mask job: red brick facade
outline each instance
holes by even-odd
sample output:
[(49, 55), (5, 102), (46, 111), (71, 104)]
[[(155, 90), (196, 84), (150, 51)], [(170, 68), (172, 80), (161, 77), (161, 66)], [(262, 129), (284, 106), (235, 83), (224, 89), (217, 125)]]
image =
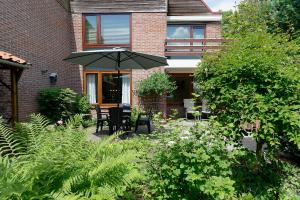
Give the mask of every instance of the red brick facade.
[[(164, 56), (164, 45), (166, 37), (166, 33), (167, 25), (166, 23), (167, 19), (167, 13), (132, 13), (132, 50), (134, 51), (146, 53), (155, 55)], [(132, 76), (133, 90), (137, 89), (136, 88), (137, 82), (147, 77), (151, 72), (155, 71), (159, 71), (164, 72), (164, 67), (159, 67), (161, 68), (156, 68), (148, 71), (144, 70), (132, 70)], [(166, 101), (164, 97), (160, 102), (158, 106), (161, 110), (166, 111)], [(137, 105), (140, 103), (138, 98), (134, 92), (133, 99), (133, 104)]]
[(210, 22), (206, 24), (206, 37), (209, 38), (221, 38), (221, 23), (219, 22)]
[[(23, 75), (19, 83), (19, 115), (22, 119), (26, 119), (30, 113), (37, 111), (37, 104), (36, 99), (38, 91), (47, 87), (52, 87), (49, 80), (50, 73), (58, 73), (58, 81), (55, 86), (69, 87), (78, 92), (83, 92), (83, 68), (76, 65), (72, 65), (61, 60), (73, 51), (82, 51), (82, 13), (77, 11), (70, 13), (64, 1), (64, 6), (55, 0), (13, 0), (2, 2), (0, 9), (1, 14), (0, 21), (0, 50), (6, 51), (21, 57), (33, 65), (29, 69), (24, 71)], [(131, 46), (132, 50), (156, 55), (164, 56), (167, 25), (167, 12), (132, 12), (132, 29), (131, 34), (132, 42)], [(164, 72), (164, 67), (148, 70), (132, 70), (132, 80), (133, 90), (135, 90), (137, 82), (145, 77), (153, 71), (160, 71)], [(211, 22), (206, 25), (206, 38), (215, 38), (221, 36), (220, 26), (220, 22)], [(161, 110), (166, 110), (166, 102), (164, 97), (159, 106)], [(133, 105), (139, 105), (138, 98), (133, 94)]]
[(32, 65), (29, 69), (25, 70), (19, 82), (19, 115), (21, 119), (26, 119), (30, 113), (37, 111), (37, 92), (43, 88), (51, 87), (49, 79), (50, 73), (58, 73), (58, 80), (55, 86), (61, 86), (65, 87), (69, 86), (69, 80), (74, 77), (69, 75), (74, 67), (61, 60), (72, 51), (72, 42), (71, 44), (72, 33), (70, 23), (71, 15), (55, 0), (11, 0), (1, 2), (0, 13), (1, 13), (0, 22), (0, 49), (18, 56), (28, 61)]

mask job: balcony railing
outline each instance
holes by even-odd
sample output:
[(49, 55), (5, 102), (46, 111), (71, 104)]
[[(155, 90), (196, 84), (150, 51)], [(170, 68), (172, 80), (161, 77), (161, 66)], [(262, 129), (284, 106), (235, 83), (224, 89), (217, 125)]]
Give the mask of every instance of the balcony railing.
[(224, 43), (228, 42), (230, 40), (218, 38), (207, 38), (205, 39), (167, 39), (165, 45), (165, 56), (200, 56), (204, 54), (206, 52), (212, 53), (224, 47)]

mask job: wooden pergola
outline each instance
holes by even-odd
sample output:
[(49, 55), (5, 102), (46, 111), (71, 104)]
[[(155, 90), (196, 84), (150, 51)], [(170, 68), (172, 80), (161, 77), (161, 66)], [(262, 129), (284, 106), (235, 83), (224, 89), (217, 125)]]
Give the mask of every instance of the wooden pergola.
[(19, 80), (24, 69), (25, 69), (29, 66), (28, 65), (26, 61), (11, 54), (6, 52), (0, 51), (0, 76), (0, 85), (8, 90), (10, 94), (10, 97), (6, 97), (4, 96), (0, 98), (4, 99), (6, 98), (10, 99), (11, 108), (10, 115), (11, 116), (6, 116), (7, 120), (13, 124), (18, 120), (18, 80)]

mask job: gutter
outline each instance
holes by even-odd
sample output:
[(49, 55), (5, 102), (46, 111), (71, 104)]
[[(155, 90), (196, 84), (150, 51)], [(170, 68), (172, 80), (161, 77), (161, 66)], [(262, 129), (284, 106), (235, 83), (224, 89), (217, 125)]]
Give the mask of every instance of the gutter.
[(25, 69), (29, 67), (27, 66), (31, 64), (21, 64), (13, 62), (8, 61), (6, 60), (0, 59), (0, 64), (7, 65), (23, 69)]

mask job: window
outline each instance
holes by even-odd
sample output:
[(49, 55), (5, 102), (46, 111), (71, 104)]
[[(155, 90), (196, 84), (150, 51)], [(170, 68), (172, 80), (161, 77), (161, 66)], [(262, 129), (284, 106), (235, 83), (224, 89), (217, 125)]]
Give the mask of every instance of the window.
[(205, 27), (200, 25), (177, 25), (173, 24), (167, 26), (167, 37), (168, 41), (167, 42), (167, 46), (172, 47), (166, 51), (171, 52), (179, 52), (183, 53), (188, 52), (199, 52), (203, 50), (200, 48), (190, 48), (193, 47), (198, 46), (202, 46), (205, 44), (201, 41), (195, 41), (195, 39), (204, 39), (205, 37)]
[(129, 18), (129, 15), (102, 15), (101, 18), (101, 39), (103, 44), (129, 44), (130, 42)]
[[(125, 72), (121, 73), (120, 77), (119, 88), (118, 85), (118, 74), (114, 72), (104, 72), (100, 71), (94, 73), (86, 72), (85, 81), (86, 85), (85, 89), (88, 99), (91, 104), (103, 104), (110, 105), (120, 103), (126, 103), (131, 104), (131, 78), (130, 74)], [(100, 84), (98, 86), (98, 79)], [(120, 94), (120, 96), (117, 95)]]
[(86, 77), (86, 94), (88, 98), (88, 100), (90, 104), (94, 104), (98, 103), (98, 97), (97, 90), (98, 78), (97, 74), (87, 74)]
[(170, 39), (186, 39), (190, 38), (191, 35), (190, 30), (190, 26), (184, 25), (169, 25), (167, 29), (167, 38)]
[(86, 34), (85, 32), (86, 38), (86, 43), (89, 44), (96, 44), (97, 42), (97, 20), (96, 16), (87, 16), (86, 15), (85, 20), (86, 29), (85, 27)]
[(130, 15), (126, 14), (104, 14), (100, 15), (84, 15), (84, 34), (85, 38), (84, 43), (84, 47), (89, 48), (91, 47), (114, 46), (128, 47), (130, 44)]
[[(120, 103), (129, 103), (130, 105), (130, 82), (129, 75), (127, 74), (121, 74), (120, 78), (119, 89), (118, 86), (118, 75), (116, 74), (102, 74), (102, 103), (118, 103), (118, 98), (121, 98), (119, 102)], [(116, 95), (120, 94), (120, 96), (119, 97)], [(119, 93), (117, 92), (120, 91)]]
[(170, 39), (201, 39), (205, 37), (204, 32), (205, 34), (205, 30), (204, 26), (196, 25), (168, 25), (167, 28), (167, 38)]

